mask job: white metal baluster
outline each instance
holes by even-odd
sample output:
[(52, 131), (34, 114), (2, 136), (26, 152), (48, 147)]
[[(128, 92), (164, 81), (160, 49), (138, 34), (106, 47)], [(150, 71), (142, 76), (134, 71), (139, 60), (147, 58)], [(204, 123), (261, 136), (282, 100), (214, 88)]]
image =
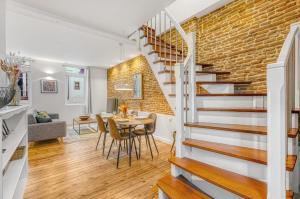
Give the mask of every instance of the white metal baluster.
[(147, 42), (145, 43), (149, 43), (149, 21), (147, 21), (146, 32), (147, 30), (147, 36), (146, 40)]
[(170, 45), (169, 55), (170, 69), (170, 76), (171, 82), (173, 80), (172, 75), (173, 70), (172, 61), (172, 27), (171, 29), (172, 25), (171, 20), (170, 21), (170, 31), (169, 29), (170, 33), (170, 41), (169, 45)]
[[(167, 30), (166, 32), (167, 28), (167, 25), (166, 27), (167, 21), (167, 15), (165, 12), (164, 25), (164, 54), (166, 58), (166, 54), (167, 50), (166, 48), (167, 48), (166, 44), (167, 38)], [(166, 68), (166, 59), (164, 59), (165, 66)]]
[(177, 33), (175, 28), (176, 38), (176, 45), (175, 49), (176, 57), (176, 63), (178, 63), (178, 33)]
[[(159, 17), (159, 30), (160, 38), (159, 36), (160, 40), (159, 39), (160, 43), (161, 44), (162, 38), (162, 26), (161, 28), (162, 22), (162, 12), (161, 10)], [(159, 47), (160, 53), (159, 51), (160, 54), (160, 58), (162, 55), (162, 49), (160, 44), (160, 49)]]
[(157, 15), (155, 15), (155, 23), (154, 21), (155, 25), (154, 31), (155, 29), (154, 35), (154, 39), (155, 43), (154, 41), (155, 45), (155, 51), (156, 49), (156, 27), (157, 29), (156, 24), (156, 19), (157, 21), (156, 17), (157, 19)]

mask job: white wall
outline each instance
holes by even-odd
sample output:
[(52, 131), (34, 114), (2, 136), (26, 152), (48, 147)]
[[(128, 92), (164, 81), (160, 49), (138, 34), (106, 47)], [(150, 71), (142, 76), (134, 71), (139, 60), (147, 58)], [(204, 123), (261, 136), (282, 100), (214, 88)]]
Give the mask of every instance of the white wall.
[[(60, 119), (67, 121), (68, 124), (71, 124), (73, 118), (84, 114), (85, 107), (81, 105), (66, 105), (65, 100), (66, 93), (65, 76), (64, 69), (61, 63), (56, 63), (36, 60), (32, 64), (31, 70), (32, 94), (32, 109), (42, 110), (46, 111), (50, 113), (60, 113)], [(97, 69), (93, 75), (92, 85), (96, 87), (92, 87), (93, 92), (97, 92), (97, 87), (99, 84), (100, 86), (99, 89), (102, 94), (93, 95), (94, 101), (106, 101), (106, 85), (100, 85), (102, 83), (106, 81), (106, 70)], [(40, 80), (45, 78), (49, 78), (54, 79), (58, 81), (58, 94), (49, 94), (41, 93), (40, 86)], [(97, 108), (101, 110), (105, 108), (106, 104), (105, 106), (98, 106)], [(95, 74), (99, 72), (101, 74)]]
[[(157, 118), (156, 131), (154, 135), (156, 139), (157, 139), (166, 143), (172, 144), (173, 140), (173, 131), (177, 130), (176, 129), (175, 116), (168, 115), (162, 114), (157, 114)], [(139, 112), (139, 115), (144, 116), (148, 116), (149, 114), (149, 112)]]
[(169, 6), (167, 8), (175, 19), (180, 23), (194, 16), (203, 16), (227, 4), (233, 1), (234, 0), (177, 0)]
[(104, 112), (106, 111), (107, 101), (107, 71), (106, 69), (98, 68), (91, 68), (90, 70), (91, 74), (90, 76), (91, 80), (91, 84), (92, 112), (95, 114), (99, 113)]
[[(5, 22), (6, 14), (6, 1), (4, 0), (0, 0), (0, 58), (3, 58), (5, 56), (6, 52), (6, 34), (5, 36), (6, 30), (6, 26)], [(6, 85), (5, 76), (5, 74), (0, 70), (0, 87)]]

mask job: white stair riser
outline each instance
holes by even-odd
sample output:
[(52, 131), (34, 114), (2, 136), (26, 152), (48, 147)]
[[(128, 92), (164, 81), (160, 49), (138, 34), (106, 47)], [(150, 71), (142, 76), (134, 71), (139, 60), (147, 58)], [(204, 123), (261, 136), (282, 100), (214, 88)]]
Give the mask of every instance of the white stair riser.
[(216, 75), (214, 74), (207, 74), (203, 73), (205, 74), (197, 74), (196, 77), (196, 81), (216, 81), (217, 79), (216, 80)]
[[(261, 113), (255, 112), (225, 112), (219, 111), (221, 112), (215, 111), (198, 111), (198, 121), (201, 122), (213, 123), (230, 124), (254, 125), (259, 126), (267, 126), (267, 113), (259, 112)], [(292, 127), (294, 128), (298, 127), (298, 114), (292, 114)]]
[[(252, 148), (256, 149), (267, 150), (267, 136), (265, 135), (252, 134), (248, 133), (237, 132), (225, 131), (209, 129), (199, 128), (190, 128), (190, 135), (188, 138), (205, 141), (230, 145), (237, 146)], [(298, 138), (288, 138), (288, 153), (289, 155), (293, 155), (297, 154), (297, 148), (298, 150), (296, 139)]]
[[(197, 85), (197, 87), (201, 87), (207, 91), (208, 93), (215, 94), (233, 94), (234, 92), (234, 84), (213, 84), (207, 85), (209, 84), (204, 84), (202, 85)], [(175, 94), (175, 91), (176, 85), (174, 84), (171, 85), (173, 88)]]
[(266, 97), (260, 96), (221, 96), (223, 97), (217, 96), (201, 96), (196, 98), (198, 107), (209, 108), (209, 107), (216, 108), (220, 107), (224, 108), (228, 107), (233, 108), (240, 108), (259, 107), (266, 107), (267, 105), (267, 101)]

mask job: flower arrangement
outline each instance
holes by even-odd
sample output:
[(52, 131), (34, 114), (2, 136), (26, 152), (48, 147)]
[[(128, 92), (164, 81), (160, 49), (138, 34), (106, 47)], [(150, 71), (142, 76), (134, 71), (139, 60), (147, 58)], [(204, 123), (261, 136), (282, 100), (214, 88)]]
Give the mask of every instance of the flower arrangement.
[(120, 105), (119, 108), (118, 108), (121, 114), (122, 119), (123, 118), (127, 118), (128, 108), (127, 104), (124, 103)]
[(7, 87), (1, 87), (0, 106), (0, 108), (10, 103), (12, 104), (10, 105), (18, 105), (18, 100), (16, 96), (16, 92), (18, 89), (17, 83), (20, 73), (20, 69), (22, 62), (21, 58), (17, 57), (16, 55), (11, 53), (7, 56), (5, 60), (0, 60), (0, 68), (6, 75), (9, 81), (9, 86)]

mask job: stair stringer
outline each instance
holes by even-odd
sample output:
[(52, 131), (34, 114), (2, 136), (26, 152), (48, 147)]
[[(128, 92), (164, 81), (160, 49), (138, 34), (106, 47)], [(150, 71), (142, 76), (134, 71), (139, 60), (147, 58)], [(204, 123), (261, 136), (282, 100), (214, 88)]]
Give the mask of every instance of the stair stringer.
[[(176, 98), (172, 97), (169, 96), (170, 93), (172, 93), (172, 86), (170, 85), (164, 85), (165, 80), (163, 75), (160, 75), (159, 72), (160, 71), (164, 69), (164, 64), (160, 63), (153, 64), (155, 63), (153, 63), (156, 59), (157, 61), (157, 55), (153, 54), (151, 55), (147, 54), (152, 50), (152, 46), (149, 46), (145, 47), (141, 47), (141, 51), (143, 55), (146, 59), (152, 71), (156, 78), (163, 93), (173, 112), (175, 113), (175, 108)], [(144, 46), (145, 42), (144, 39), (140, 39), (141, 45), (142, 46)]]

